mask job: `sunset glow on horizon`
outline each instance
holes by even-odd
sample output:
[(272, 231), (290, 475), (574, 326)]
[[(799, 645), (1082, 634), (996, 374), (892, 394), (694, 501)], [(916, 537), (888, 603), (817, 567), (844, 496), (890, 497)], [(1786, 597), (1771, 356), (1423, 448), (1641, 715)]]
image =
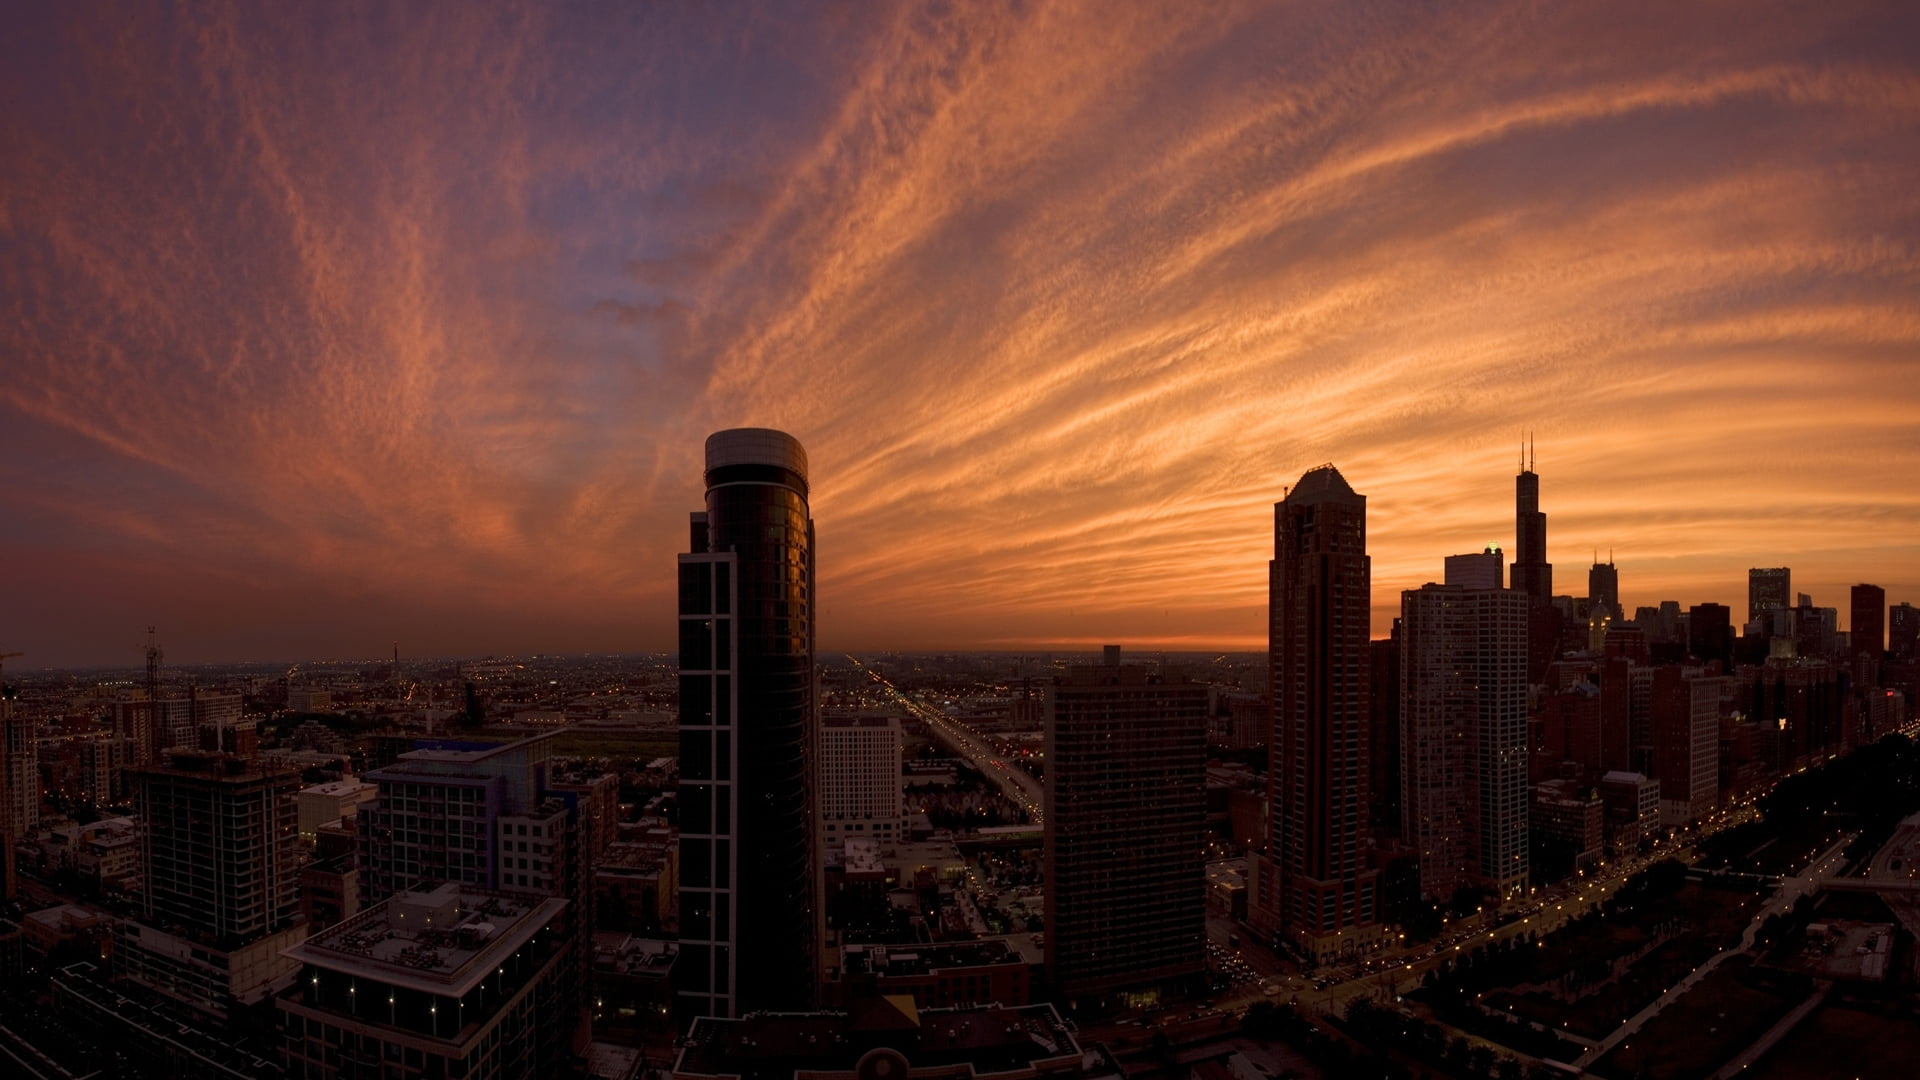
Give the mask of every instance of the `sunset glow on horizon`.
[(1264, 649), (1274, 503), (1307, 469), (1330, 460), (1368, 501), (1375, 632), (1384, 635), (1404, 590), (1439, 578), (1444, 555), (1514, 544), (1514, 476), (1523, 435), (1533, 433), (1557, 593), (1583, 595), (1591, 559), (1613, 553), (1625, 606), (1717, 601), (1744, 617), (1748, 566), (1791, 566), (1794, 589), (1847, 615), (1847, 585), (1873, 581), (1896, 603), (1920, 599), (1920, 10), (1892, 3), (1687, 5), (1085, 4), (590, 5), (539, 14), (511, 4), (50, 6), (0, 16), (0, 630), (24, 666), (138, 662), (147, 624), (160, 626), (170, 662), (402, 654), (672, 650), (676, 557), (701, 498), (702, 440), (720, 427), (779, 427), (808, 449), (817, 540), (819, 649)]

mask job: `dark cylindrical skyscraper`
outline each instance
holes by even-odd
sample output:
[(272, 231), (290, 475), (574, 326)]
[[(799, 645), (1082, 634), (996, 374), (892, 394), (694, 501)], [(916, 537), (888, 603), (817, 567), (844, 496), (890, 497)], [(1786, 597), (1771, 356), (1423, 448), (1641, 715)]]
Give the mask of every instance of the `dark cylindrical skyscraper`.
[(813, 842), (815, 729), (813, 670), (813, 528), (808, 510), (807, 456), (795, 438), (766, 428), (715, 432), (706, 443), (706, 511), (692, 515), (691, 553), (680, 556), (681, 950), (675, 974), (688, 1015), (737, 1016), (757, 1009), (794, 1010), (813, 1007), (817, 975), (817, 893)]

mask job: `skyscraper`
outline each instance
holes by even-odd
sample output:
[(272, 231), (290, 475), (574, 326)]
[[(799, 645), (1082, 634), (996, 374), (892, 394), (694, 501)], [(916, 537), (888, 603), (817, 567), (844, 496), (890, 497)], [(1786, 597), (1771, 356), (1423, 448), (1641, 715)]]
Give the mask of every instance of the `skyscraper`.
[(1920, 609), (1909, 603), (1904, 602), (1890, 607), (1888, 614), (1888, 648), (1896, 660), (1910, 661), (1920, 657)]
[(1270, 564), (1270, 679), (1275, 735), (1269, 779), (1272, 802), (1267, 850), (1255, 862), (1249, 919), (1311, 959), (1325, 960), (1369, 944), (1377, 934), (1377, 871), (1368, 867), (1363, 841), (1367, 818), (1369, 685), (1370, 561), (1366, 553), (1365, 502), (1330, 464), (1311, 469), (1275, 508), (1275, 557)]
[(1511, 568), (1510, 587), (1528, 598), (1528, 677), (1538, 682), (1555, 657), (1562, 620), (1559, 610), (1554, 606), (1552, 565), (1547, 562), (1546, 516), (1540, 509), (1539, 475), (1534, 471), (1530, 445), (1520, 473), (1516, 477), (1516, 556)]
[(691, 514), (690, 552), (679, 556), (680, 702), (680, 950), (675, 972), (683, 1011), (690, 1016), (734, 1017), (755, 1010), (802, 1010), (814, 1005), (820, 928), (814, 833), (817, 733), (814, 694), (813, 525), (808, 512), (807, 454), (791, 435), (763, 428), (715, 432), (706, 442), (706, 510)]
[(1047, 779), (1043, 820), (1048, 978), (1061, 998), (1078, 1003), (1122, 992), (1194, 987), (1205, 972), (1205, 785), (1208, 688), (1179, 675), (1120, 663), (1116, 652), (1106, 664), (1073, 668), (1045, 690)]
[(1875, 661), (1879, 660), (1885, 649), (1886, 594), (1883, 588), (1869, 584), (1855, 584), (1851, 589), (1850, 651), (1856, 654), (1866, 653)]
[(1404, 728), (1402, 778), (1403, 838), (1419, 852), (1422, 893), (1442, 902), (1462, 885), (1486, 885), (1504, 899), (1525, 889), (1528, 874), (1527, 647), (1527, 598), (1503, 589), (1474, 590), (1433, 584), (1403, 593), (1401, 711)]
[(1603, 564), (1595, 561), (1589, 572), (1588, 598), (1591, 605), (1604, 605), (1613, 621), (1622, 621), (1625, 617), (1619, 601), (1619, 590), (1618, 571), (1610, 556), (1609, 561)]
[(1553, 593), (1552, 566), (1546, 560), (1546, 516), (1540, 509), (1539, 477), (1529, 459), (1516, 477), (1516, 544), (1515, 559), (1511, 569), (1511, 588), (1528, 596), (1534, 605), (1550, 604)]
[(1748, 621), (1750, 622), (1765, 612), (1792, 608), (1791, 574), (1790, 567), (1772, 568), (1750, 568), (1749, 573), (1749, 606)]

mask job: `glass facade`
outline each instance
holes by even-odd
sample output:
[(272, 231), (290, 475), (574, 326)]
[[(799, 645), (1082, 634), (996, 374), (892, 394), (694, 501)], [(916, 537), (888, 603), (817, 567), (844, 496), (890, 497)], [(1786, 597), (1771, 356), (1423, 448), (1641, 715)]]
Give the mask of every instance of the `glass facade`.
[(813, 529), (808, 510), (805, 453), (791, 436), (759, 428), (718, 432), (707, 441), (706, 510), (692, 516), (692, 550), (680, 559), (681, 951), (676, 971), (689, 1014), (735, 1017), (757, 1009), (810, 1009), (815, 996), (817, 913), (813, 835), (815, 730), (813, 651)]

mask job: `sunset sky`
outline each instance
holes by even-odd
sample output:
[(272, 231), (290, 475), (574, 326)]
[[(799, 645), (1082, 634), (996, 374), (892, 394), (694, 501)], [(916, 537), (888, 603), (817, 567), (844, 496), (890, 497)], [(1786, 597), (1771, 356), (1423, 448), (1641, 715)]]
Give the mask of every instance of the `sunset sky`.
[(0, 35), (0, 651), (28, 651), (10, 666), (135, 662), (151, 622), (173, 661), (477, 653), (669, 650), (675, 555), (701, 499), (701, 441), (723, 426), (778, 426), (802, 440), (812, 459), (821, 648), (1262, 647), (1274, 500), (1308, 468), (1331, 460), (1368, 500), (1377, 632), (1448, 554), (1512, 542), (1517, 440), (1533, 430), (1558, 592), (1582, 595), (1594, 550), (1615, 552), (1624, 604), (1724, 602), (1744, 613), (1747, 567), (1791, 565), (1796, 589), (1843, 611), (1856, 580), (1920, 600), (1920, 4), (946, 3), (616, 4), (167, 4), (8, 4)]

